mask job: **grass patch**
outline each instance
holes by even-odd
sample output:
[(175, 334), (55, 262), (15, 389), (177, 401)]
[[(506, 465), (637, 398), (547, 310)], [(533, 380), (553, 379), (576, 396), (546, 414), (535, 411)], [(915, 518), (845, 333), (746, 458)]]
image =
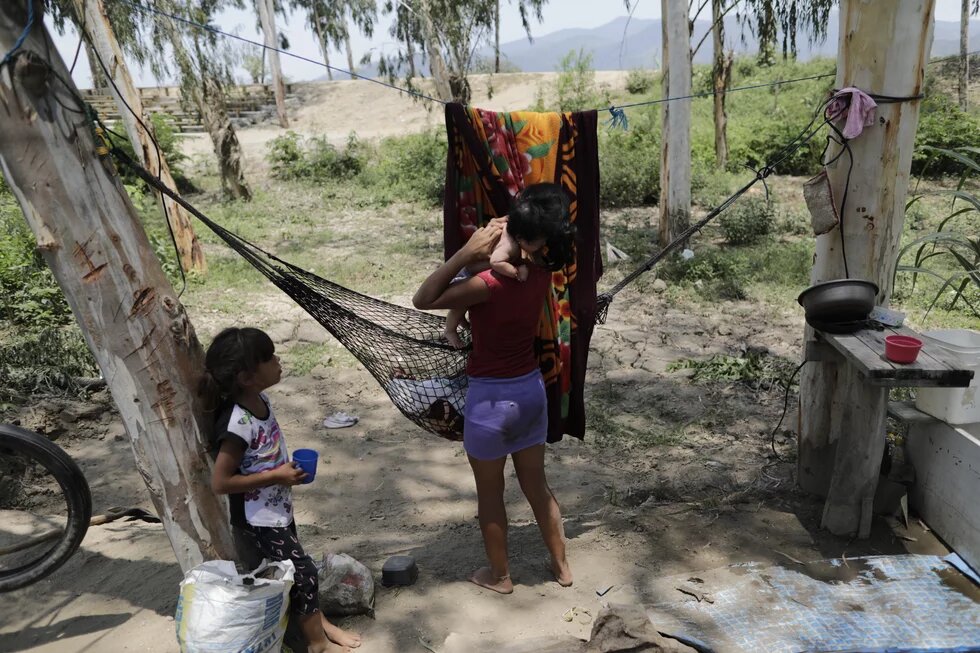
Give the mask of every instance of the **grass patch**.
[(795, 361), (764, 352), (749, 352), (742, 356), (718, 355), (697, 359), (685, 359), (671, 363), (668, 367), (668, 371), (683, 369), (692, 369), (691, 381), (695, 383), (730, 382), (741, 383), (755, 390), (768, 391), (783, 389), (798, 365)]

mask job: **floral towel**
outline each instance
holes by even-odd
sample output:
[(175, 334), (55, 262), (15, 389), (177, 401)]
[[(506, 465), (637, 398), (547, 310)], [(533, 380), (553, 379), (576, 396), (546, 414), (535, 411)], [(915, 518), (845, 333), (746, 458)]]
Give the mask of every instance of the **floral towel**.
[(575, 262), (553, 274), (551, 294), (542, 309), (536, 348), (547, 389), (549, 404), (549, 442), (559, 441), (565, 433), (580, 438), (584, 437), (585, 421), (583, 390), (589, 344), (593, 329), (596, 305), (596, 284), (603, 270), (599, 251), (597, 121), (597, 112), (553, 113), (521, 112), (499, 113), (449, 103), (446, 108), (446, 121), (449, 144), (444, 219), (445, 256), (450, 257), (480, 225), (508, 213), (512, 200), (524, 187), (542, 182), (560, 183), (571, 198), (571, 218), (577, 228)]

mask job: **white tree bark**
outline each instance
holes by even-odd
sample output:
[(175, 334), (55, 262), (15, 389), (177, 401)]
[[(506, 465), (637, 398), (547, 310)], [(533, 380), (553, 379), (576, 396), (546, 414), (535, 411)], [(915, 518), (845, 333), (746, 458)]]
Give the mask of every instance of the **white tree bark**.
[(445, 101), (454, 101), (454, 94), (450, 82), (450, 74), (443, 57), (441, 47), (433, 20), (431, 6), (429, 0), (421, 0), (421, 9), (423, 29), (425, 37), (425, 46), (431, 73), (438, 98)]
[[(137, 466), (183, 570), (212, 558), (236, 559), (226, 502), (209, 491), (210, 466), (201, 425), (202, 411), (195, 392), (204, 356), (192, 326), (152, 250), (138, 218), (109, 160), (99, 159), (91, 125), (79, 105), (77, 90), (43, 23), (38, 19), (13, 62), (0, 68), (0, 167), (37, 239), (39, 249), (54, 274), (103, 373), (129, 435)], [(24, 0), (0, 2), (0, 52), (9, 51), (25, 26), (27, 14)], [(35, 1), (35, 15), (41, 16), (42, 4)]]
[[(661, 148), (659, 237), (661, 245), (666, 245), (689, 225), (691, 206), (691, 149), (690, 145), (691, 99), (664, 102), (661, 106), (663, 123)], [(663, 40), (663, 97), (687, 97), (691, 92), (691, 50), (687, 0), (661, 0)]]
[[(920, 107), (918, 100), (878, 105), (875, 122), (850, 144), (854, 159), (841, 226), (818, 238), (811, 278), (813, 283), (846, 277), (842, 253), (846, 253), (850, 278), (870, 280), (879, 285), (878, 303), (887, 305), (892, 289), (892, 273), (900, 243), (912, 155)], [(877, 423), (869, 413), (882, 410), (880, 393), (832, 362), (812, 362), (804, 367), (801, 382), (801, 426), (798, 463), (798, 481), (805, 490), (820, 494), (830, 491), (823, 522), (837, 534), (857, 532), (863, 504), (874, 487), (858, 486), (858, 480), (876, 476), (873, 470), (880, 464), (885, 434), (868, 432), (867, 425)], [(854, 86), (870, 93), (900, 97), (918, 96), (923, 90), (924, 68), (932, 42), (934, 0), (843, 0), (840, 12), (840, 35), (836, 87)], [(828, 170), (835, 198), (842, 200), (848, 175), (848, 157), (846, 153)], [(853, 459), (849, 464), (850, 476), (834, 471), (834, 486), (828, 488), (833, 467), (841, 468), (841, 456)], [(838, 154), (833, 149), (827, 153), (828, 161)], [(837, 448), (838, 439), (847, 444)]]
[[(114, 98), (125, 129), (139, 160), (151, 174), (160, 178), (164, 185), (176, 192), (176, 185), (166, 161), (154, 145), (153, 126), (149, 116), (144, 110), (140, 93), (133, 82), (120, 47), (108, 19), (103, 0), (73, 0), (76, 12), (83, 22), (87, 44), (95, 49), (113, 81), (108, 87)], [(181, 264), (184, 270), (205, 273), (207, 268), (203, 250), (193, 229), (190, 217), (180, 205), (160, 193), (156, 193), (164, 218), (168, 220), (175, 239)], [(96, 60), (95, 64), (101, 72), (101, 67)]]
[(282, 128), (289, 128), (289, 123), (285, 103), (285, 88), (278, 51), (279, 44), (277, 28), (275, 23), (274, 6), (273, 0), (256, 0), (261, 25), (264, 37), (264, 42), (269, 61), (279, 123)]
[(969, 80), (969, 32), (970, 4), (971, 0), (961, 0), (960, 45), (960, 59), (958, 93), (959, 104), (961, 109), (965, 111), (968, 107), (968, 96), (967, 96)]

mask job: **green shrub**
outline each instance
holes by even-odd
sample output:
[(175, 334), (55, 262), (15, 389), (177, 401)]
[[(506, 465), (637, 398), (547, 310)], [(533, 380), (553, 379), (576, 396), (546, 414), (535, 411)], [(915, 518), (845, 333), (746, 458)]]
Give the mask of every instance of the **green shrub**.
[(772, 232), (775, 218), (775, 212), (772, 205), (763, 197), (743, 197), (725, 211), (718, 218), (720, 227), (727, 242), (733, 245), (745, 245), (757, 242)]
[(964, 112), (950, 96), (941, 93), (927, 94), (923, 102), (916, 138), (912, 164), (912, 173), (918, 175), (938, 176), (945, 174), (959, 174), (964, 166), (953, 157), (936, 157), (923, 146), (946, 149), (980, 146), (980, 118), (974, 113)]
[(563, 111), (573, 111), (593, 109), (598, 106), (609, 106), (610, 100), (607, 93), (600, 92), (595, 81), (595, 72), (593, 68), (593, 55), (581, 49), (571, 51), (564, 56), (559, 65), (559, 73), (554, 86), (558, 110)]
[(390, 201), (416, 201), (434, 205), (441, 203), (444, 194), (447, 147), (445, 135), (436, 131), (388, 138), (381, 141), (378, 150), (379, 163), (363, 172), (361, 181), (376, 188), (381, 196)]
[(63, 294), (48, 267), (37, 251), (35, 239), (11, 193), (1, 193), (0, 198), (0, 319), (19, 325), (29, 325), (38, 327), (67, 324), (71, 318), (71, 313)]
[(605, 131), (600, 137), (599, 154), (600, 176), (600, 206), (605, 207), (618, 207), (654, 204), (659, 200), (660, 180), (660, 153), (659, 132), (656, 128), (656, 110), (654, 109), (633, 117), (628, 131), (619, 130)]
[(645, 94), (654, 88), (656, 81), (656, 76), (654, 72), (646, 69), (631, 69), (627, 75), (625, 86), (627, 92), (634, 95)]
[(358, 140), (354, 132), (349, 135), (347, 144), (343, 149), (339, 149), (327, 141), (325, 137), (317, 136), (304, 139), (297, 133), (290, 131), (269, 142), (267, 158), (271, 166), (273, 176), (282, 179), (306, 179), (317, 181), (350, 179), (358, 175), (365, 167), (369, 153), (368, 148)]
[(74, 324), (66, 327), (49, 326), (37, 329), (24, 330), (16, 334), (9, 334), (0, 343), (0, 378), (5, 380), (0, 386), (0, 402), (17, 399), (16, 395), (55, 394), (81, 395), (83, 391), (75, 382), (76, 377), (90, 377), (98, 374), (97, 365), (79, 329)]

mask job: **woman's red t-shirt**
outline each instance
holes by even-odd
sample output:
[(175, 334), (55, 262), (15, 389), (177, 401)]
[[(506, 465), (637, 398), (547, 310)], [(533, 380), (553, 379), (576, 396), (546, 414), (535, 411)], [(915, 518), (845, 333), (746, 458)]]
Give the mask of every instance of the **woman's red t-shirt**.
[(528, 374), (539, 366), (534, 351), (534, 342), (540, 317), (551, 279), (551, 272), (537, 265), (529, 265), (529, 275), (524, 283), (488, 270), (478, 274), (490, 290), (489, 300), (468, 308), (473, 347), (468, 359), (467, 374), (476, 377), (510, 378)]

